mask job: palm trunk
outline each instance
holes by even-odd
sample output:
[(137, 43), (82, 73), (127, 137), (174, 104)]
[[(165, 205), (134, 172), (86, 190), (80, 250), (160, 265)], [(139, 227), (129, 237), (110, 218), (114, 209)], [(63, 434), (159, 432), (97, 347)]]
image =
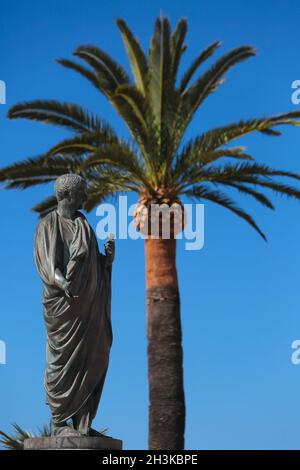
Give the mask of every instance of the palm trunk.
[(145, 240), (146, 264), (147, 312), (148, 360), (149, 395), (149, 449), (158, 450), (164, 449), (179, 450), (184, 448), (185, 407), (183, 380), (183, 363), (182, 340), (180, 309), (180, 303), (176, 265), (176, 242), (175, 238), (167, 239), (153, 239), (149, 238)]

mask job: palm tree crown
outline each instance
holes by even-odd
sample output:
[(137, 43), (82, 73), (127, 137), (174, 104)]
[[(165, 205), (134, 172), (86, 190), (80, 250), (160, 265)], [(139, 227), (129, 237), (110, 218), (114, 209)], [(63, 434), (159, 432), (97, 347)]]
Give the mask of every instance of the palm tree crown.
[[(276, 177), (285, 177), (299, 180), (300, 176), (292, 172), (276, 170), (256, 162), (241, 146), (230, 146), (232, 141), (255, 131), (276, 136), (281, 134), (275, 127), (286, 124), (299, 125), (300, 111), (265, 118), (245, 120), (213, 129), (185, 142), (183, 140), (187, 128), (202, 102), (223, 83), (225, 74), (231, 67), (256, 54), (252, 46), (239, 47), (222, 56), (197, 78), (195, 73), (219, 48), (220, 42), (214, 42), (198, 55), (179, 80), (178, 73), (181, 58), (186, 49), (187, 21), (181, 18), (172, 32), (168, 18), (157, 18), (148, 56), (143, 50), (124, 20), (118, 18), (117, 23), (127, 52), (133, 77), (107, 53), (92, 45), (85, 45), (77, 48), (74, 53), (84, 64), (71, 60), (59, 59), (58, 63), (81, 74), (103, 93), (125, 122), (130, 132), (130, 137), (126, 140), (120, 138), (109, 124), (77, 104), (46, 100), (36, 100), (15, 105), (9, 110), (9, 119), (24, 118), (64, 127), (72, 131), (72, 136), (60, 142), (44, 154), (4, 168), (0, 171), (0, 179), (6, 188), (25, 188), (54, 180), (57, 176), (69, 172), (81, 173), (88, 181), (88, 199), (84, 208), (89, 211), (104, 199), (121, 191), (136, 191), (145, 203), (155, 200), (176, 201), (183, 194), (199, 200), (208, 200), (223, 206), (245, 220), (265, 238), (253, 218), (224, 193), (223, 188), (233, 188), (254, 198), (266, 207), (273, 209), (273, 203), (259, 190), (265, 188), (300, 200), (300, 190), (290, 185), (278, 181)], [(34, 206), (34, 210), (43, 216), (57, 205), (55, 198), (51, 197)]]

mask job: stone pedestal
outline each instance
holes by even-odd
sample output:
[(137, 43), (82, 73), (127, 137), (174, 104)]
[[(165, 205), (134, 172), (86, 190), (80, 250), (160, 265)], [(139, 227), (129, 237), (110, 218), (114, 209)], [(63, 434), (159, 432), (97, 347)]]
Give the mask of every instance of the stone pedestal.
[(24, 450), (122, 450), (122, 446), (123, 442), (120, 440), (107, 437), (90, 437), (59, 436), (53, 437), (29, 438), (24, 441)]

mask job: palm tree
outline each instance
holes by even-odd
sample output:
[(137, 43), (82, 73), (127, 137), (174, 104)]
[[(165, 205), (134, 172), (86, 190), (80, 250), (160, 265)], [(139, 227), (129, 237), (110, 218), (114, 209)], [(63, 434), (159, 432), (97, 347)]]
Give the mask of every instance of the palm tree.
[[(14, 105), (9, 112), (9, 119), (25, 118), (67, 128), (73, 134), (45, 153), (4, 168), (0, 172), (0, 179), (6, 188), (25, 188), (50, 182), (60, 175), (69, 172), (81, 173), (88, 182), (88, 198), (85, 208), (88, 212), (105, 199), (121, 192), (134, 192), (138, 194), (137, 227), (140, 227), (139, 215), (142, 204), (149, 208), (152, 203), (181, 204), (181, 196), (189, 196), (195, 201), (210, 201), (227, 208), (250, 225), (265, 239), (264, 234), (250, 215), (236, 204), (224, 191), (228, 188), (250, 196), (269, 209), (274, 209), (272, 202), (262, 190), (269, 190), (300, 200), (300, 190), (288, 183), (284, 183), (280, 177), (299, 180), (300, 175), (287, 171), (281, 171), (259, 163), (240, 146), (229, 146), (233, 140), (256, 131), (272, 136), (281, 135), (275, 127), (282, 125), (299, 125), (300, 111), (264, 118), (243, 120), (207, 131), (187, 141), (183, 141), (187, 129), (200, 105), (224, 83), (224, 76), (231, 67), (255, 55), (253, 47), (247, 45), (236, 48), (220, 57), (200, 75), (195, 74), (221, 45), (216, 41), (199, 54), (179, 79), (178, 74), (181, 59), (186, 49), (187, 20), (181, 18), (172, 32), (168, 18), (161, 17), (156, 20), (148, 56), (143, 50), (135, 36), (123, 19), (117, 21), (129, 60), (133, 77), (107, 53), (93, 45), (84, 45), (77, 48), (73, 54), (82, 61), (59, 59), (58, 63), (82, 75), (107, 98), (129, 128), (129, 139), (121, 139), (107, 122), (78, 105), (50, 100), (38, 100)], [(147, 237), (145, 241), (146, 273), (149, 396), (149, 449), (184, 449), (185, 410), (180, 303), (176, 263), (176, 239), (173, 230), (169, 239)], [(51, 196), (33, 208), (41, 216), (56, 208), (56, 199)]]

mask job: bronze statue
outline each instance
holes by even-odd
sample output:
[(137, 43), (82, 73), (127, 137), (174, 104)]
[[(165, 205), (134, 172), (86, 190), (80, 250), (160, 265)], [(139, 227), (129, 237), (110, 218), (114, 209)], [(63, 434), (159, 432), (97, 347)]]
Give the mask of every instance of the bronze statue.
[(92, 421), (96, 414), (106, 376), (112, 339), (111, 314), (111, 273), (115, 249), (114, 240), (109, 240), (105, 246), (105, 256), (99, 252), (96, 236), (83, 214), (79, 210), (86, 199), (86, 182), (81, 176), (73, 174), (59, 176), (55, 183), (55, 190), (58, 203), (57, 209), (48, 214), (39, 224), (35, 235), (34, 252), (37, 269), (44, 284), (43, 302), (44, 306), (44, 316), (47, 333), (45, 382), (46, 402), (50, 406), (52, 417), (52, 436), (93, 436), (101, 434), (91, 428)]

